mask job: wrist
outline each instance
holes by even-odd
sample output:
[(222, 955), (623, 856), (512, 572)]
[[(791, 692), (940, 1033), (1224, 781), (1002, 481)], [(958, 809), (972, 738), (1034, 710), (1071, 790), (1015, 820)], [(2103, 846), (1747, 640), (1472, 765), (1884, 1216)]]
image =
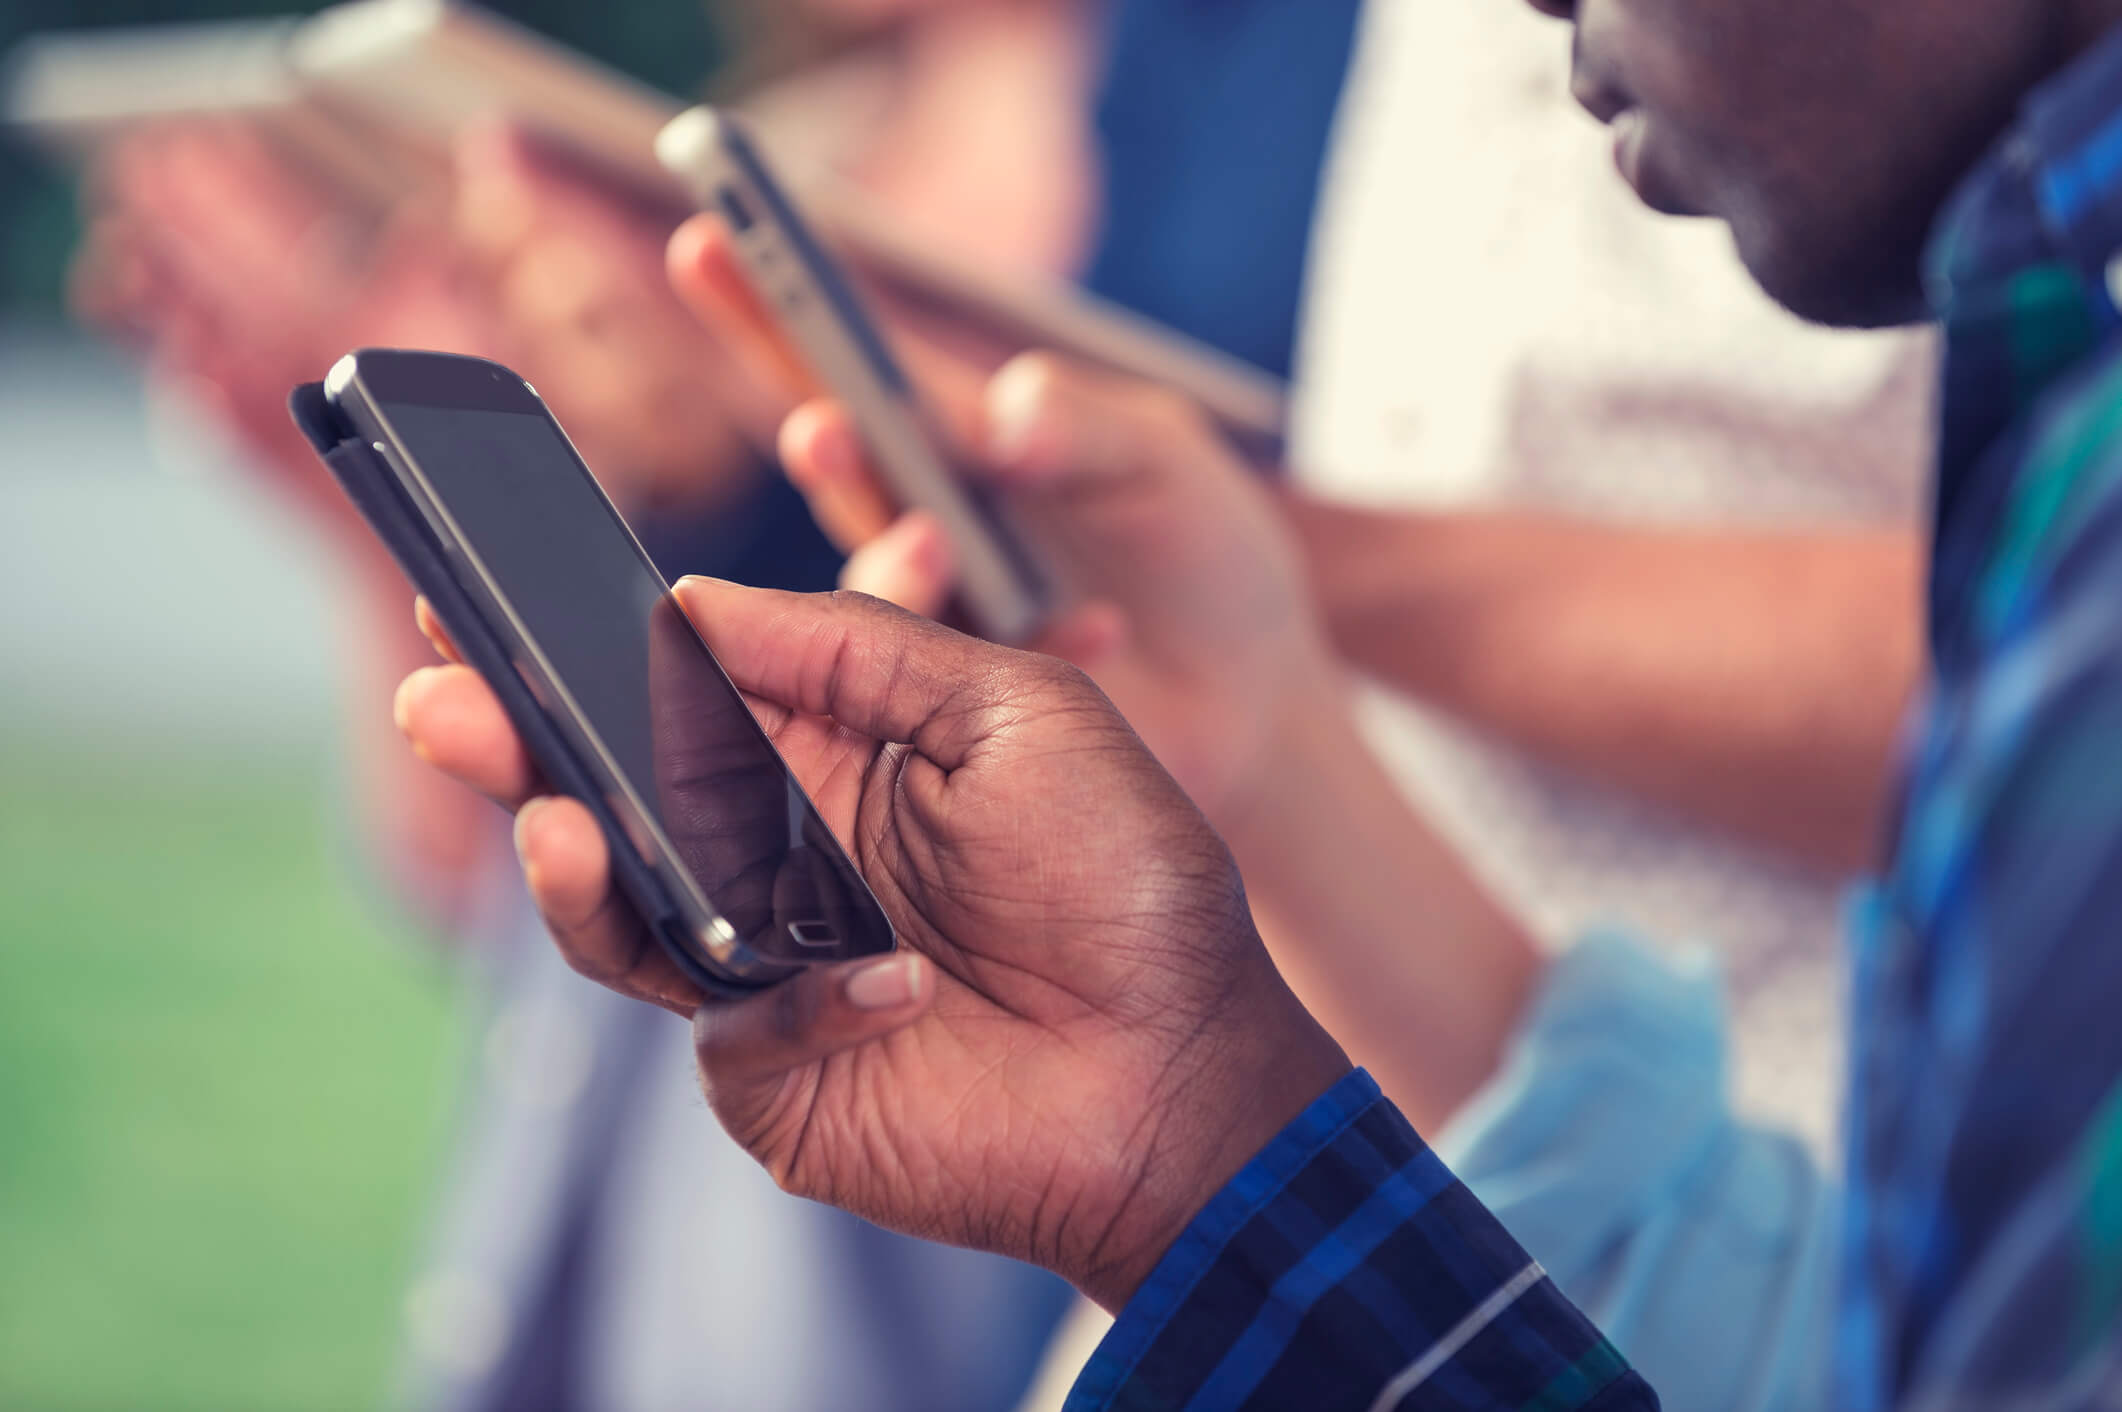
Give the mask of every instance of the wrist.
[(1155, 1102), (1154, 1123), (1144, 1123), (1147, 1140), (1125, 1196), (1104, 1227), (1106, 1232), (1080, 1270), (1068, 1273), (1073, 1284), (1108, 1312), (1118, 1314), (1212, 1199), (1305, 1110), (1354, 1069), (1346, 1054), (1282, 981), (1261, 949), (1257, 967), (1273, 985), (1251, 1006), (1234, 997), (1219, 1010), (1220, 1032), (1200, 1035), (1188, 1047), (1205, 1058)]
[(1286, 844), (1292, 808), (1304, 815), (1333, 797), (1355, 761), (1369, 761), (1368, 747), (1355, 720), (1349, 688), (1339, 663), (1324, 659), (1310, 669), (1289, 673), (1293, 683), (1271, 712), (1250, 766), (1217, 803), (1210, 820), (1231, 848), (1249, 882), (1258, 859)]
[(1219, 823), (1245, 878), (1249, 906), (1289, 984), (1420, 1128), (1441, 1122), (1490, 1077), (1542, 971), (1542, 956), (1528, 933), (1425, 818), (1369, 746), (1341, 678), (1330, 673), (1259, 756), (1260, 766)]

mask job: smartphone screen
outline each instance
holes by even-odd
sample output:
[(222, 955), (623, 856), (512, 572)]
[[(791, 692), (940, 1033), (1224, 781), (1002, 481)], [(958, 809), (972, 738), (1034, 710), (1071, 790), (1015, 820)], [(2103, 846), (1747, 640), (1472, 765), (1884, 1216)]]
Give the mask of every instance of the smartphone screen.
[(527, 683), (597, 773), (619, 786), (609, 803), (638, 849), (651, 867), (681, 866), (711, 909), (757, 961), (786, 965), (839, 960), (891, 949), (892, 930), (868, 890), (645, 555), (535, 395), (512, 377), (494, 382), (494, 401), (527, 400), (529, 407), (447, 405), (386, 395), (383, 378), (362, 378), (391, 443), (444, 521), (445, 537), (511, 620)]

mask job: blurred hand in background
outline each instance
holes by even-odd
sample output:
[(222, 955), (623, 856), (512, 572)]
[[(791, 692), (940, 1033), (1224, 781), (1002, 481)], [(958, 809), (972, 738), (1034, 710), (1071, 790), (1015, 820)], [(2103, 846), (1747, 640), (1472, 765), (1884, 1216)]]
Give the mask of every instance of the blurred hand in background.
[(331, 526), (350, 526), (355, 522), (285, 412), (286, 396), (294, 383), (317, 379), (341, 353), (361, 344), (413, 344), (487, 352), (499, 344), (497, 314), (433, 208), (410, 209), (385, 218), (346, 202), (284, 157), (261, 131), (237, 119), (200, 119), (142, 130), (109, 150), (86, 184), (88, 234), (74, 269), (73, 300), (82, 316), (144, 349), (156, 376), (180, 383), (188, 395), (217, 415), (258, 454), (258, 463)]
[(404, 894), (443, 934), (455, 935), (470, 876), (487, 850), (484, 832), (460, 800), (434, 788), (370, 722), (391, 681), (423, 650), (403, 611), (402, 577), (338, 490), (288, 416), (285, 400), (294, 384), (319, 378), (342, 353), (363, 344), (443, 347), (488, 354), (502, 353), (501, 319), (484, 280), (449, 232), (442, 209), (422, 204), (381, 218), (342, 202), (315, 177), (289, 163), (259, 131), (237, 120), (200, 120), (141, 131), (108, 153), (88, 184), (88, 237), (74, 267), (73, 298), (80, 313), (144, 350), (153, 377), (173, 383), (225, 425), (252, 454), (245, 463), (292, 500), (352, 567), (351, 778), (368, 825), (362, 832)]
[(651, 198), (621, 190), (518, 129), (496, 126), (470, 131), (459, 141), (450, 235), (486, 295), (508, 363), (535, 383), (622, 507), (691, 514), (710, 512), (746, 487), (759, 472), (779, 410), (769, 393), (676, 298), (664, 273), (664, 247), (685, 212)]
[(769, 436), (773, 421), (759, 391), (675, 300), (662, 273), (662, 247), (681, 214), (617, 189), (512, 128), (476, 129), (460, 142), (448, 185), (379, 217), (352, 206), (238, 120), (204, 120), (141, 133), (112, 152), (93, 181), (91, 233), (77, 266), (76, 304), (88, 317), (143, 344), (157, 367), (226, 418), (275, 468), (320, 486), (329, 485), (285, 415), (285, 394), (356, 346), (432, 347), (496, 358), (538, 383), (611, 494), (626, 504), (712, 505), (757, 468), (742, 429)]
[(199, 120), (141, 132), (110, 153), (92, 180), (90, 234), (76, 267), (75, 301), (84, 315), (144, 349), (154, 371), (218, 418), (253, 452), (252, 464), (337, 546), (354, 571), (356, 637), (354, 775), (386, 866), (424, 913), (453, 933), (487, 851), (486, 830), (371, 724), (391, 685), (427, 651), (405, 612), (403, 577), (324, 472), (286, 413), (287, 393), (357, 346), (431, 347), (495, 357), (540, 386), (612, 496), (626, 509), (710, 514), (757, 483), (762, 462), (745, 437), (769, 435), (774, 408), (674, 297), (662, 270), (662, 246), (677, 213), (655, 210), (504, 128), (467, 134), (445, 186), (381, 215), (358, 208), (286, 158), (261, 132), (237, 120)]

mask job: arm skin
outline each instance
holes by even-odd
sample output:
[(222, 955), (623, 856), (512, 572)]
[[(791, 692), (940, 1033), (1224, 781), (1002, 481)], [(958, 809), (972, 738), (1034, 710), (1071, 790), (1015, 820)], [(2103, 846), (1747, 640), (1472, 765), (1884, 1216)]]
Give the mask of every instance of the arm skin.
[(1820, 867), (1851, 873), (1872, 866), (1891, 773), (1893, 741), (1921, 667), (1920, 586), (1925, 561), (1916, 534), (1893, 531), (1784, 532), (1642, 529), (1534, 513), (1382, 513), (1287, 497), (1333, 639), (1346, 659), (1380, 679), (1514, 742), (1534, 755)]
[(1435, 1131), (1492, 1077), (1547, 964), (1540, 951), (1417, 813), (1370, 750), (1334, 682), (1283, 725), (1263, 779), (1213, 818), (1237, 857), (1257, 925), (1288, 984), (1357, 1061), (1367, 1067), (1419, 1131)]

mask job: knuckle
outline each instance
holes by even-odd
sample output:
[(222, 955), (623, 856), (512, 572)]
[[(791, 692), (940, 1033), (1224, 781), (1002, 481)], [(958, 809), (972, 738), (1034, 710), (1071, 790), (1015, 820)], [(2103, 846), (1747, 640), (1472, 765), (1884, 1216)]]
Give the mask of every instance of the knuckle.
[(1047, 702), (1055, 706), (1072, 709), (1094, 702), (1103, 705), (1107, 698), (1088, 674), (1073, 664), (1058, 658), (1041, 656), (1029, 658), (1009, 674), (1010, 695)]
[(1071, 694), (1097, 694), (1098, 690), (1090, 676), (1079, 667), (1062, 659), (1047, 657), (1038, 660), (1046, 676), (1046, 684), (1050, 689)]
[[(860, 588), (851, 586), (844, 578), (842, 583), (826, 595), (829, 608), (837, 615), (858, 619), (871, 618), (891, 611), (891, 605), (875, 595)], [(851, 558), (848, 568), (854, 569), (857, 561)]]

